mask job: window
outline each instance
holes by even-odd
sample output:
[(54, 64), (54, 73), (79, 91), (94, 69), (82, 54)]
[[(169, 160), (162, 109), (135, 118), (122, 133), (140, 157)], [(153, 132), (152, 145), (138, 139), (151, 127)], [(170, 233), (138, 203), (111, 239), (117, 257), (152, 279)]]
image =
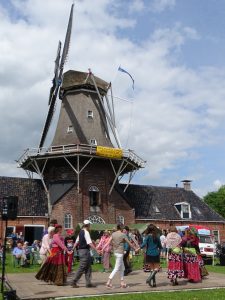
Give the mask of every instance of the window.
[(71, 124), (69, 127), (68, 125), (67, 132), (68, 133), (72, 133), (73, 131), (73, 126)]
[(6, 233), (6, 237), (12, 236), (10, 235), (14, 233), (13, 232), (15, 233), (15, 226), (7, 226)]
[(214, 242), (219, 243), (220, 243), (220, 238), (219, 231), (218, 230), (214, 230), (212, 231), (213, 235)]
[(189, 219), (191, 218), (191, 214), (190, 205), (188, 203), (182, 202), (181, 203), (177, 203), (176, 202), (175, 207), (179, 213), (182, 219)]
[(88, 119), (93, 119), (93, 111), (92, 110), (88, 110), (88, 111), (87, 115)]
[(212, 244), (213, 243), (211, 238), (212, 237), (208, 236), (201, 235), (199, 238), (199, 242), (202, 243), (207, 243)]
[(88, 220), (91, 221), (91, 222), (96, 224), (97, 223), (101, 224), (105, 224), (104, 218), (103, 220), (100, 216), (96, 215), (93, 215), (89, 217)]
[(100, 205), (100, 196), (99, 189), (97, 187), (93, 186), (92, 185), (89, 189), (89, 194), (90, 206), (92, 207), (96, 207)]
[(117, 223), (120, 224), (124, 224), (125, 222), (125, 220), (123, 216), (119, 215), (117, 218)]
[(90, 139), (90, 143), (91, 145), (95, 145), (96, 147), (97, 143), (96, 139)]
[(72, 219), (72, 215), (68, 213), (69, 214), (65, 214), (64, 219), (64, 228), (67, 229), (72, 229), (73, 228)]

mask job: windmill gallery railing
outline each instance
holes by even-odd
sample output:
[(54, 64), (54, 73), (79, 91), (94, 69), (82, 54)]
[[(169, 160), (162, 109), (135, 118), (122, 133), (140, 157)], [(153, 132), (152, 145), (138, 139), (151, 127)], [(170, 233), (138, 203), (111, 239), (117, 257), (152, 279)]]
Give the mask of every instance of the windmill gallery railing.
[[(24, 153), (17, 161), (19, 167), (20, 167), (29, 159), (40, 157), (48, 156), (50, 157), (52, 156), (69, 154), (74, 155), (78, 154), (89, 155), (96, 155), (97, 157), (97, 146), (93, 145), (92, 145), (70, 144), (72, 145), (64, 145), (48, 147), (36, 148), (28, 148)], [(136, 164), (139, 168), (144, 168), (146, 163), (146, 161), (145, 161), (137, 155), (131, 150), (129, 149), (123, 150), (121, 149), (122, 153), (122, 157), (121, 158), (130, 160), (131, 161)]]

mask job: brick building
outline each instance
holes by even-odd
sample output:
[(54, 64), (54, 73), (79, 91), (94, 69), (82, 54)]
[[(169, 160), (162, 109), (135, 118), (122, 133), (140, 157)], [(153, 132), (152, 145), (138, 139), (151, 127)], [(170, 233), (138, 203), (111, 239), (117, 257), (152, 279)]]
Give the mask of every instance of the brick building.
[(135, 211), (135, 219), (136, 223), (152, 223), (162, 229), (167, 229), (171, 226), (196, 225), (202, 225), (212, 230), (216, 241), (220, 242), (225, 240), (225, 219), (208, 206), (206, 203), (191, 190), (191, 182), (187, 180), (182, 181), (184, 185), (182, 188), (178, 187), (162, 187), (156, 186), (130, 185), (126, 191), (127, 202)]
[[(54, 192), (55, 197), (54, 199), (52, 218), (57, 218), (58, 222), (63, 224), (64, 229), (73, 228), (85, 218), (91, 219), (94, 222), (115, 223), (119, 221), (126, 224), (143, 223), (147, 224), (152, 223), (162, 229), (165, 229), (172, 225), (181, 225), (196, 224), (206, 226), (212, 230), (217, 241), (225, 241), (225, 219), (223, 218), (204, 203), (190, 188), (182, 187), (162, 187), (137, 185), (131, 184), (124, 193), (125, 184), (119, 184), (115, 187), (117, 193), (112, 192), (110, 203), (102, 194), (101, 199), (101, 203), (99, 208), (91, 205), (92, 197), (86, 193), (80, 193), (77, 202), (76, 184), (73, 182), (68, 182), (64, 184), (64, 191), (59, 187), (58, 192)], [(15, 230), (17, 234), (22, 234), (23, 237), (31, 243), (33, 239), (40, 238), (44, 229), (48, 224), (48, 212), (47, 197), (41, 180), (24, 178), (0, 177), (0, 202), (3, 197), (11, 195), (18, 196), (19, 201), (18, 210), (18, 218), (14, 221), (9, 221), (9, 232)], [(1, 236), (3, 236), (4, 228), (4, 222), (1, 222)], [(80, 211), (84, 212), (82, 216), (77, 216)], [(101, 191), (102, 186), (98, 185)], [(88, 188), (88, 179), (86, 185)], [(84, 181), (86, 177), (84, 173)], [(57, 185), (53, 188), (57, 189)]]

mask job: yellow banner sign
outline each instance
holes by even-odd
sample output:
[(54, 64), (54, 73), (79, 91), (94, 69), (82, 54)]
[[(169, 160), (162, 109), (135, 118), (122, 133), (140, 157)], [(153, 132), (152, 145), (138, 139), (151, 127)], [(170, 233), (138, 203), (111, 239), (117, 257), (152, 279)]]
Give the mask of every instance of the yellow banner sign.
[(122, 149), (116, 148), (105, 147), (101, 146), (97, 146), (96, 155), (109, 158), (115, 158), (119, 159), (122, 158), (123, 154), (123, 153)]

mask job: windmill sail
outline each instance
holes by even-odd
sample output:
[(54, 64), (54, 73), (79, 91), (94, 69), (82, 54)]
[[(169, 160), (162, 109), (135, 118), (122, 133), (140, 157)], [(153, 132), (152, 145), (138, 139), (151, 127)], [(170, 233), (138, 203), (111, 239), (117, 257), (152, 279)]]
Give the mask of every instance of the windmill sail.
[(57, 52), (55, 63), (54, 77), (52, 81), (53, 84), (50, 90), (49, 101), (48, 105), (49, 104), (50, 105), (54, 94), (55, 94), (56, 87), (58, 82), (59, 72), (60, 55), (61, 53), (61, 41), (59, 41)]
[(70, 14), (69, 20), (67, 28), (67, 31), (64, 44), (62, 56), (60, 62), (61, 43), (59, 43), (56, 60), (55, 63), (55, 76), (53, 80), (53, 85), (50, 91), (49, 102), (49, 109), (45, 123), (41, 138), (39, 145), (39, 148), (42, 148), (44, 144), (50, 125), (52, 120), (55, 109), (56, 102), (59, 90), (60, 87), (62, 82), (63, 70), (68, 54), (69, 48), (72, 29), (73, 11), (74, 4), (72, 4)]
[(72, 4), (69, 20), (67, 30), (66, 36), (65, 38), (63, 51), (61, 60), (60, 65), (60, 70), (59, 79), (62, 79), (63, 69), (68, 55), (70, 42), (72, 29), (73, 14), (73, 10), (74, 4)]

